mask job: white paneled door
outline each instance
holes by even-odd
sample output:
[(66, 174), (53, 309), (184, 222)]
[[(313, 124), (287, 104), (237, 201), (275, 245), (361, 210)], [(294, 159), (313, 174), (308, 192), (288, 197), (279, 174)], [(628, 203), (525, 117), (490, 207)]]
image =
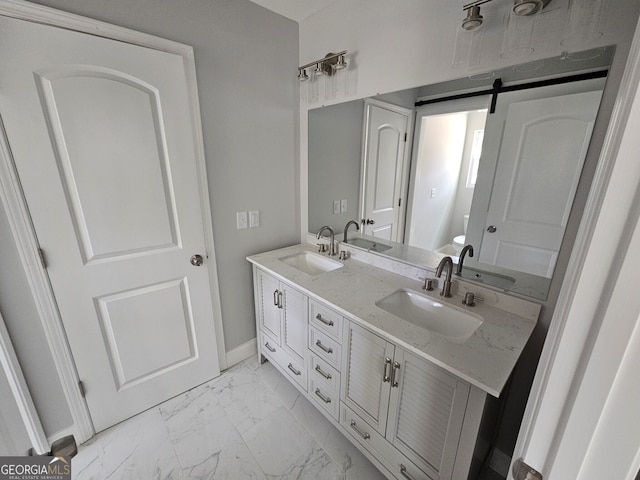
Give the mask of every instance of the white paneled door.
[(488, 123), (499, 122), (503, 126), (497, 166), (480, 252), (480, 261), (548, 278), (552, 276), (583, 165), (600, 102), (601, 90), (544, 98), (510, 102), (507, 97), (501, 101), (507, 105), (506, 119), (489, 116)]
[(201, 383), (219, 375), (211, 293), (208, 268), (215, 268), (205, 249), (201, 203), (208, 192), (200, 191), (197, 164), (197, 137), (183, 56), (86, 34), (0, 16), (0, 113), (39, 242), (46, 258), (47, 270), (95, 429), (99, 431)]
[(367, 100), (365, 106), (365, 118), (361, 188), (361, 197), (363, 228), (364, 233), (387, 240), (402, 242), (404, 233), (404, 215), (406, 200), (409, 150), (407, 141), (412, 121), (412, 111), (404, 108), (374, 100)]

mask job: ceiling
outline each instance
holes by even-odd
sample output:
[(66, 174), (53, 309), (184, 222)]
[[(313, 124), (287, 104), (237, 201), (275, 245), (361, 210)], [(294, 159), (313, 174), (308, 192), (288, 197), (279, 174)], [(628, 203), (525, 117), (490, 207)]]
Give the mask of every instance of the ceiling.
[(252, 2), (297, 22), (299, 22), (310, 16), (329, 5), (336, 2), (338, 0), (251, 0)]

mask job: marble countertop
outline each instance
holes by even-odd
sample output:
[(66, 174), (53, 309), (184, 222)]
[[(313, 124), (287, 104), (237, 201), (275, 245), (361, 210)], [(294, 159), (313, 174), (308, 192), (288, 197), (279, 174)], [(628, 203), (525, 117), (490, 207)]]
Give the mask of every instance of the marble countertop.
[(454, 278), (454, 290), (461, 294), (448, 299), (441, 298), (438, 291), (425, 292), (436, 300), (466, 309), (484, 318), (484, 322), (466, 342), (458, 343), (442, 335), (414, 325), (376, 306), (375, 302), (401, 288), (409, 288), (421, 292), (421, 282), (371, 265), (351, 258), (343, 262), (344, 267), (317, 275), (309, 275), (278, 259), (305, 251), (317, 251), (311, 244), (301, 244), (247, 257), (248, 261), (279, 278), (295, 285), (310, 297), (329, 303), (346, 317), (385, 337), (393, 343), (430, 361), (463, 380), (496, 397), (500, 395), (517, 361), (537, 322), (540, 306), (532, 302), (489, 291), (480, 291), (483, 300), (474, 307), (466, 307), (461, 304), (465, 291), (477, 291), (477, 287)]

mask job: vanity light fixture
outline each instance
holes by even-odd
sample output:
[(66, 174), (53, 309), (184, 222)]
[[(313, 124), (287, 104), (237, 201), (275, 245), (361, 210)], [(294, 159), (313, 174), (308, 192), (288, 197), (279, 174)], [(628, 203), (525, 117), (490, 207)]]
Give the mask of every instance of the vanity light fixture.
[(462, 27), (466, 30), (472, 30), (477, 28), (482, 25), (483, 19), (482, 15), (480, 15), (480, 5), (474, 5), (467, 9), (467, 14), (466, 18), (462, 21)]
[(317, 76), (325, 75), (330, 76), (334, 74), (338, 70), (345, 69), (348, 65), (345, 60), (346, 50), (336, 53), (328, 53), (324, 58), (316, 60), (305, 65), (298, 67), (298, 80), (305, 81), (309, 79), (309, 77), (306, 71), (307, 68), (315, 66), (314, 73)]
[(528, 16), (533, 15), (537, 13), (546, 7), (550, 0), (514, 0), (514, 4), (513, 9), (514, 14), (522, 16)]
[[(477, 0), (463, 6), (463, 11), (466, 11), (466, 16), (462, 22), (462, 28), (466, 30), (473, 30), (481, 26), (483, 22), (483, 18), (480, 14), (480, 5), (490, 2), (492, 0)], [(539, 12), (547, 6), (551, 0), (514, 0), (512, 12), (516, 15), (521, 16), (530, 16)]]

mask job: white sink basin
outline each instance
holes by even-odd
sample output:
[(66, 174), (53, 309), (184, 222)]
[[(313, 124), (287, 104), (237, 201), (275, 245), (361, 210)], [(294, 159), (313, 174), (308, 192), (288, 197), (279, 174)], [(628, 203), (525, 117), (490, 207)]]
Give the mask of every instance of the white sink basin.
[(343, 263), (312, 252), (307, 251), (279, 258), (279, 260), (301, 271), (310, 275), (316, 275), (334, 270), (343, 267)]
[(430, 330), (451, 338), (457, 342), (465, 342), (478, 328), (483, 322), (483, 318), (479, 315), (470, 313), (463, 309), (444, 304), (421, 293), (408, 289), (400, 289), (377, 301), (376, 305), (386, 311), (422, 328)]

